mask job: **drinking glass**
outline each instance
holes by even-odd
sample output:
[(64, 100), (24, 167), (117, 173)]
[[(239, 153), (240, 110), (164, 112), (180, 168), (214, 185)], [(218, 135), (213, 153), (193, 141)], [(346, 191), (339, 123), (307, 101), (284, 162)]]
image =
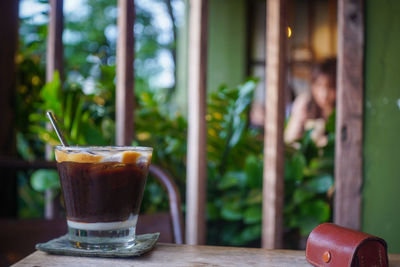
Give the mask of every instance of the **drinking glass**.
[(135, 232), (137, 220), (152, 154), (152, 148), (148, 147), (110, 146), (55, 146), (55, 153), (65, 207), (68, 227), (68, 237), (74, 247), (85, 249), (103, 249), (108, 250), (131, 247), (135, 242)]

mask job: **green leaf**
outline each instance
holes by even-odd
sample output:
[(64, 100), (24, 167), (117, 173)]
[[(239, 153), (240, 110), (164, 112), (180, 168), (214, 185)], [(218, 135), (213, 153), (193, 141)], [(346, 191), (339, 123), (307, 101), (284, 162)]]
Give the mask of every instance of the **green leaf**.
[(318, 158), (314, 158), (310, 161), (309, 166), (310, 167), (306, 169), (306, 174), (309, 175), (315, 175), (320, 173), (324, 171), (327, 172), (329, 172), (333, 170), (334, 164), (334, 158), (332, 157), (320, 157)]
[(220, 234), (221, 236), (222, 242), (226, 243), (227, 244), (232, 244), (233, 242), (233, 237), (238, 236), (238, 234), (240, 230), (240, 226), (237, 224), (229, 222), (228, 223), (223, 221), (222, 221), (224, 224), (224, 226)]
[(230, 171), (226, 173), (225, 174), (220, 181), (217, 186), (218, 189), (223, 190), (229, 189), (229, 188), (237, 186), (243, 187), (245, 183), (246, 176), (244, 172), (236, 171)]
[(285, 178), (289, 180), (294, 180), (299, 181), (303, 180), (303, 172), (305, 168), (306, 164), (306, 160), (304, 156), (304, 155), (299, 152), (296, 152), (289, 158), (285, 161)]
[(336, 116), (336, 111), (335, 109), (329, 117), (328, 117), (325, 128), (328, 133), (335, 133), (336, 119), (335, 120)]
[(17, 149), (19, 154), (23, 159), (28, 160), (32, 160), (36, 157), (35, 156), (30, 146), (29, 145), (28, 141), (27, 141), (22, 133), (18, 132), (16, 138), (17, 136)]
[(249, 105), (251, 103), (252, 97), (256, 85), (256, 81), (250, 80), (246, 82), (245, 83), (238, 86), (239, 94), (238, 99), (237, 97), (236, 104), (235, 113), (238, 114), (242, 113)]
[(326, 193), (333, 185), (333, 178), (331, 174), (325, 174), (320, 176), (312, 178), (305, 186), (308, 190), (314, 193)]
[(300, 204), (313, 197), (313, 194), (311, 192), (304, 190), (300, 188), (296, 190), (295, 190), (293, 194), (293, 203), (298, 204)]
[(87, 145), (107, 145), (107, 143), (102, 134), (100, 130), (90, 123), (84, 123), (86, 124), (82, 124), (81, 127), (82, 134)]
[(254, 188), (256, 189), (251, 189), (248, 194), (248, 196), (245, 202), (247, 205), (256, 204), (262, 203), (262, 189), (260, 188)]
[(220, 216), (219, 210), (214, 203), (210, 202), (208, 202), (207, 205), (207, 218), (210, 220), (215, 220), (219, 218)]
[(330, 208), (328, 204), (319, 198), (318, 200), (311, 201), (306, 204), (301, 206), (299, 223), (300, 227), (300, 231), (303, 236), (307, 235), (319, 224), (323, 222), (328, 222), (330, 215)]
[(43, 192), (47, 190), (48, 189), (59, 189), (60, 187), (59, 177), (57, 171), (53, 170), (41, 169), (34, 172), (33, 173), (31, 177), (31, 185), (33, 189), (39, 192)]
[(53, 81), (46, 83), (41, 92), (40, 95), (44, 102), (43, 105), (45, 110), (52, 110), (56, 115), (60, 116), (62, 113), (61, 102), (59, 98), (61, 88), (61, 84), (59, 76), (59, 72), (55, 71)]
[(246, 227), (240, 234), (241, 239), (246, 243), (252, 241), (261, 237), (261, 224), (257, 224), (255, 225)]
[(263, 174), (263, 163), (262, 159), (258, 159), (255, 155), (251, 155), (246, 158), (245, 163), (246, 182), (249, 188), (261, 188), (262, 186)]
[(225, 203), (222, 208), (221, 213), (222, 218), (223, 218), (230, 221), (236, 221), (242, 219), (243, 215), (242, 211), (238, 202), (235, 202), (231, 203)]
[(236, 146), (240, 139), (242, 135), (246, 125), (246, 121), (242, 120), (241, 120), (239, 116), (235, 116), (233, 122), (233, 133), (229, 141), (228, 147), (232, 147)]
[(320, 224), (319, 223), (315, 218), (311, 217), (304, 217), (300, 219), (298, 223), (299, 225), (300, 231), (300, 235), (303, 236), (308, 236), (313, 229)]
[(260, 223), (262, 219), (262, 209), (261, 205), (254, 205), (256, 206), (252, 206), (246, 209), (244, 213), (244, 222), (247, 224)]
[(71, 140), (75, 143), (79, 143), (78, 140), (79, 132), (81, 125), (82, 121), (83, 107), (83, 101), (81, 97), (78, 101), (75, 113), (75, 117), (71, 123), (72, 123), (70, 132), (70, 136)]

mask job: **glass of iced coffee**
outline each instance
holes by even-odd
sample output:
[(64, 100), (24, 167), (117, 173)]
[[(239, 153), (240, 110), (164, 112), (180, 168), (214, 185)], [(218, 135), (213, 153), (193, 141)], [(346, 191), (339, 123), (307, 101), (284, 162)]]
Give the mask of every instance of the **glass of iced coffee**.
[(74, 247), (85, 249), (114, 249), (130, 247), (135, 244), (135, 232), (137, 220), (152, 154), (152, 148), (146, 147), (109, 147), (55, 146), (55, 153), (65, 207), (68, 227), (68, 236)]

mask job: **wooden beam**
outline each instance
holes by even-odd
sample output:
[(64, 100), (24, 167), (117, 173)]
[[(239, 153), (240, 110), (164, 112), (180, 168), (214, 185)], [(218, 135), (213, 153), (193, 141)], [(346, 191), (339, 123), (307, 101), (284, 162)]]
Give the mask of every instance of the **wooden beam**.
[(307, 48), (312, 52), (311, 54), (312, 58), (311, 59), (311, 63), (314, 63), (315, 59), (315, 53), (313, 45), (314, 36), (315, 24), (315, 18), (316, 0), (308, 0), (307, 3), (308, 7), (307, 16)]
[(337, 16), (338, 12), (337, 10), (338, 0), (328, 0), (328, 7), (329, 37), (329, 46), (330, 54), (332, 57), (336, 55), (337, 51)]
[[(63, 26), (63, 0), (50, 0), (50, 13), (48, 27), (47, 43), (46, 58), (46, 81), (50, 83), (53, 79), (55, 71), (58, 71), (61, 80), (63, 76), (63, 44), (62, 40)], [(56, 191), (49, 189), (45, 193), (45, 218), (50, 219), (56, 217), (59, 212), (59, 205), (56, 205), (53, 200), (55, 199), (54, 195)], [(46, 145), (45, 150), (45, 156), (47, 160), (51, 160), (52, 151), (53, 149), (50, 145)], [(50, 131), (53, 130), (50, 124), (47, 124), (46, 128)]]
[(194, 245), (197, 244), (205, 244), (205, 212), (206, 190), (206, 123), (205, 119), (206, 111), (206, 85), (207, 55), (207, 24), (208, 0), (190, 0), (189, 23), (189, 46), (188, 109), (188, 129), (187, 182), (186, 199), (187, 203), (186, 214), (186, 243)]
[[(18, 1), (10, 0), (0, 1), (0, 38), (2, 41), (0, 45), (0, 113), (2, 116), (2, 126), (0, 132), (0, 154), (4, 156), (16, 156), (16, 133), (15, 129), (16, 119), (15, 105), (16, 85), (16, 69), (15, 58), (18, 45)], [(13, 217), (17, 215), (18, 202), (17, 195), (17, 182), (15, 170), (0, 169), (0, 203), (3, 203), (0, 212), (0, 217)]]
[(116, 95), (116, 145), (131, 145), (134, 134), (134, 71), (133, 67), (134, 59), (134, 34), (133, 30), (134, 24), (134, 0), (118, 0), (118, 27), (119, 33), (117, 43), (117, 57), (116, 70), (117, 74)]
[(267, 0), (267, 22), (266, 55), (266, 100), (264, 150), (264, 167), (263, 190), (263, 212), (262, 235), (262, 248), (275, 249), (282, 247), (283, 210), (284, 194), (284, 149), (283, 134), (285, 107), (285, 94), (286, 60), (285, 54), (286, 46), (286, 39), (285, 0)]
[(47, 44), (46, 59), (46, 81), (49, 82), (53, 80), (55, 70), (58, 71), (60, 75), (60, 79), (63, 75), (63, 45), (62, 41), (63, 25), (63, 0), (50, 0), (50, 14), (48, 28)]
[(335, 189), (334, 212), (334, 222), (343, 226), (355, 229), (360, 229), (361, 225), (362, 192), (363, 166), (362, 156), (363, 134), (363, 93), (364, 33), (364, 0), (353, 1), (347, 0), (339, 0), (338, 5), (338, 49), (337, 94), (336, 148), (335, 153)]

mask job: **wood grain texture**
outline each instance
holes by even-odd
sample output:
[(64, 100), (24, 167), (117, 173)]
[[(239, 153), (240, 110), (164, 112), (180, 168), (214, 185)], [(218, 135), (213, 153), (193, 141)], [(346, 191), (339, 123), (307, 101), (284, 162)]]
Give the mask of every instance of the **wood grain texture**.
[[(13, 219), (0, 219), (0, 239), (8, 242), (0, 242), (0, 266), (8, 266), (22, 259), (35, 251), (35, 244), (39, 243), (43, 243), (66, 234), (67, 232), (67, 224), (65, 218), (58, 218), (50, 220), (38, 219)], [(169, 213), (144, 214), (140, 214), (138, 220), (136, 231), (137, 234), (142, 234), (158, 232), (160, 233), (159, 242), (173, 243), (175, 239), (173, 229), (173, 222)]]
[(262, 247), (270, 249), (282, 248), (284, 187), (283, 181), (284, 177), (284, 149), (283, 136), (285, 105), (285, 97), (286, 59), (285, 55), (286, 43), (286, 39), (285, 0), (269, 0), (267, 3), (267, 9), (266, 72), (266, 101), (264, 149), (264, 167), (263, 190), (263, 212), (262, 235)]
[(186, 243), (191, 244), (205, 244), (205, 216), (206, 184), (207, 180), (206, 173), (206, 122), (205, 118), (206, 112), (206, 95), (207, 43), (207, 24), (208, 0), (190, 0), (189, 23), (189, 45), (188, 96), (188, 128), (187, 181), (186, 200), (187, 204), (186, 213)]
[[(63, 30), (63, 0), (50, 0), (50, 13), (48, 27), (47, 43), (46, 54), (46, 82), (53, 82), (54, 74), (57, 71), (61, 80), (63, 79), (63, 44), (62, 40)], [(55, 218), (59, 211), (58, 206), (54, 205), (53, 198), (54, 200), (55, 191), (51, 189), (47, 189), (45, 192), (45, 218), (48, 219)], [(50, 161), (53, 149), (50, 145), (46, 144), (45, 149), (45, 158)], [(45, 127), (50, 131), (54, 131), (49, 123)]]
[(53, 80), (55, 70), (56, 72), (57, 70), (62, 78), (63, 74), (63, 45), (62, 41), (63, 27), (63, 0), (50, 0), (50, 13), (48, 27), (47, 45), (46, 56), (46, 81), (49, 82)]
[(16, 264), (15, 266), (86, 266), (134, 266), (277, 266), (282, 267), (289, 266), (304, 267), (312, 266), (306, 262), (304, 251), (296, 251), (278, 250), (274, 251), (262, 249), (203, 246), (177, 245), (158, 243), (154, 250), (138, 258), (124, 259), (115, 259), (85, 258), (49, 255), (42, 252), (36, 252)]
[(364, 40), (364, 0), (353, 1), (347, 0), (339, 0), (338, 7), (338, 54), (337, 99), (336, 141), (335, 160), (335, 189), (334, 212), (334, 222), (340, 225), (354, 229), (360, 230), (361, 224), (362, 192), (363, 166), (362, 156), (363, 134), (363, 86)]
[[(148, 253), (138, 258), (114, 259), (75, 257), (50, 255), (43, 252), (37, 251), (14, 265), (13, 266), (79, 266), (93, 266), (97, 267), (108, 266), (186, 266), (261, 266), (284, 267), (312, 267), (306, 260), (304, 251), (282, 250), (270, 250), (254, 248), (223, 247), (179, 245), (158, 243), (154, 249)], [(391, 267), (400, 267), (400, 254), (393, 254), (389, 256), (389, 262)]]
[(133, 67), (134, 59), (134, 34), (133, 30), (134, 22), (134, 0), (118, 0), (118, 30), (117, 51), (116, 74), (117, 78), (116, 87), (116, 145), (131, 145), (134, 134), (134, 71)]

